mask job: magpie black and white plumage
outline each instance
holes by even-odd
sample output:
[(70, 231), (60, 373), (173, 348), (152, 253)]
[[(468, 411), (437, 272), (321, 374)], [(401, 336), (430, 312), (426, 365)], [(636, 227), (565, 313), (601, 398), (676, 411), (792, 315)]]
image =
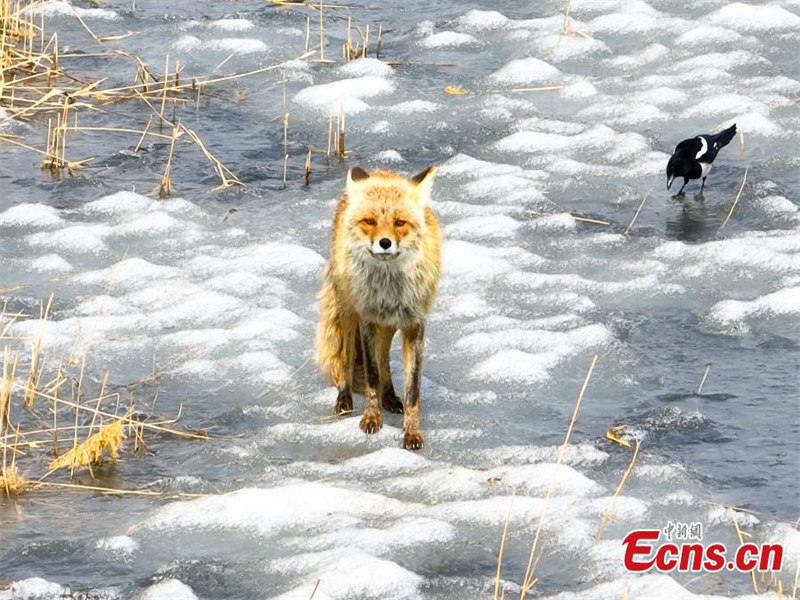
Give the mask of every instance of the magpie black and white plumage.
[(736, 125), (734, 124), (729, 128), (715, 135), (703, 134), (683, 141), (678, 144), (668, 163), (666, 171), (667, 177), (667, 189), (669, 190), (674, 180), (680, 177), (684, 177), (684, 184), (676, 195), (680, 195), (690, 179), (702, 179), (700, 194), (702, 194), (706, 178), (720, 149), (729, 143), (736, 133)]

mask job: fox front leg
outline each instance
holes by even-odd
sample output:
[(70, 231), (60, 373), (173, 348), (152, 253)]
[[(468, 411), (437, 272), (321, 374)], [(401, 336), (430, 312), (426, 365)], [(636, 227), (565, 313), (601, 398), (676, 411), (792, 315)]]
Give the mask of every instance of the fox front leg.
[(361, 339), (363, 360), (365, 375), (365, 408), (363, 416), (360, 422), (360, 426), (363, 431), (369, 434), (375, 433), (382, 428), (383, 422), (378, 395), (380, 380), (375, 349), (375, 339), (376, 333), (374, 324), (361, 323)]
[(334, 409), (334, 414), (342, 414), (352, 412), (353, 408), (352, 390), (353, 384), (356, 347), (356, 343), (361, 344), (360, 339), (356, 339), (358, 335), (356, 319), (350, 318), (341, 320), (342, 339), (341, 356), (342, 370), (337, 382), (338, 394)]
[(382, 407), (386, 411), (399, 414), (403, 414), (403, 404), (397, 396), (393, 386), (390, 365), (390, 352), (392, 340), (396, 330), (391, 327), (376, 327), (375, 338), (375, 351), (378, 367), (380, 385), (378, 389)]
[(420, 394), (422, 371), (422, 365), (424, 345), (424, 323), (403, 331), (403, 348), (405, 383), (404, 441), (405, 449), (417, 450), (423, 448), (423, 438), (421, 434), (419, 421), (420, 407)]

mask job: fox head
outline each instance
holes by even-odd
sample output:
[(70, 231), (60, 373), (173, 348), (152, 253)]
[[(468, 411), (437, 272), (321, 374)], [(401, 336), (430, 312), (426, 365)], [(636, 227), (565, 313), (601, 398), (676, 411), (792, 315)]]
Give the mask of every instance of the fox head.
[(430, 201), (435, 169), (431, 167), (410, 178), (386, 171), (376, 171), (369, 174), (357, 166), (349, 170), (346, 183), (347, 203), (346, 221), (348, 229), (348, 245), (351, 250), (380, 261), (390, 261), (401, 258), (412, 258), (422, 251), (422, 242), (426, 232), (426, 209)]

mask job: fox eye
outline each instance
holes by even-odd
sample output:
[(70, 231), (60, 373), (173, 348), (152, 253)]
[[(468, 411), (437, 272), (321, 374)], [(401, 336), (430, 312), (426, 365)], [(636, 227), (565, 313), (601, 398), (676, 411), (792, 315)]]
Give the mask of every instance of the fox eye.
[(396, 219), (394, 222), (394, 226), (397, 227), (401, 227), (405, 225), (406, 223), (407, 222), (401, 219)]
[(362, 222), (366, 224), (368, 226), (375, 226), (376, 224), (376, 220), (373, 218), (367, 218), (362, 220)]

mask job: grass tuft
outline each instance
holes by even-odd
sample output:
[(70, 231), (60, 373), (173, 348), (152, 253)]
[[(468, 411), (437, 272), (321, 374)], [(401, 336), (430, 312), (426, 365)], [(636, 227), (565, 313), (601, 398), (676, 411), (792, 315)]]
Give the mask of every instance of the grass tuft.
[(100, 430), (49, 463), (48, 469), (52, 471), (63, 468), (87, 467), (91, 469), (92, 465), (99, 465), (103, 463), (103, 459), (107, 455), (110, 460), (115, 461), (118, 457), (122, 444), (125, 437), (122, 420), (116, 420), (108, 425), (100, 427)]
[[(0, 342), (3, 346), (0, 375), (0, 446), (3, 452), (0, 467), (0, 495), (12, 495), (45, 487), (121, 493), (139, 493), (135, 490), (119, 490), (96, 485), (79, 485), (62, 480), (44, 481), (48, 477), (52, 479), (73, 478), (77, 470), (86, 469), (91, 478), (96, 479), (92, 467), (115, 462), (122, 452), (141, 453), (145, 444), (145, 435), (154, 432), (199, 440), (208, 439), (207, 433), (183, 431), (173, 427), (182, 414), (170, 419), (143, 418), (134, 398), (134, 390), (153, 381), (149, 378), (126, 386), (130, 398), (124, 403), (121, 391), (108, 391), (108, 373), (103, 376), (98, 387), (91, 389), (94, 378), (87, 374), (87, 350), (77, 354), (77, 344), (60, 358), (48, 357), (45, 332), (53, 301), (52, 294), (35, 316), (9, 310), (7, 301), (0, 309)], [(40, 322), (39, 333), (32, 338), (13, 336), (13, 325), (21, 320), (35, 318)], [(146, 495), (161, 495), (158, 491), (149, 490)]]

